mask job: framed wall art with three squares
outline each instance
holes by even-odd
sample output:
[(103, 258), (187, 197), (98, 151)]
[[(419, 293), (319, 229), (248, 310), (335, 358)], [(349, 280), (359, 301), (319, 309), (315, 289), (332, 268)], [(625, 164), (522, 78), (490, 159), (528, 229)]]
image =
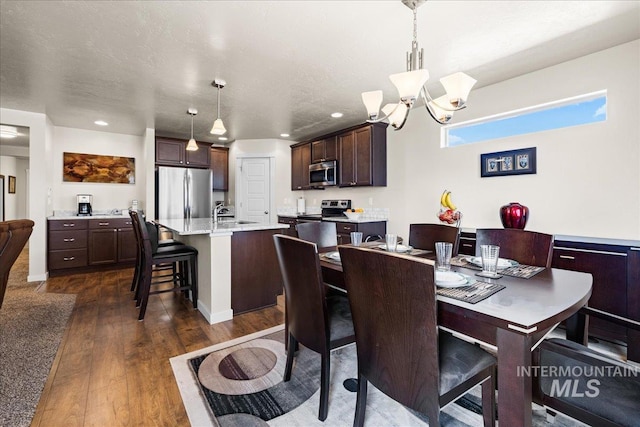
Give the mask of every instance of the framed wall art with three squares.
[(536, 174), (537, 165), (536, 162), (536, 147), (529, 148), (481, 154), (480, 158), (481, 166), (481, 177), (487, 177), (513, 175), (532, 174)]

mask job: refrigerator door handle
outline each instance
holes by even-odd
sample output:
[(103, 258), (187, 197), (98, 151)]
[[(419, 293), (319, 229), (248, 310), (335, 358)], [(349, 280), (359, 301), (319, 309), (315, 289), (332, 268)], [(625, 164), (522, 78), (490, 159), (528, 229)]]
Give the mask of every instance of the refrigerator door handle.
[(185, 172), (183, 183), (184, 183), (184, 218), (191, 219), (190, 198), (190, 175), (188, 169)]

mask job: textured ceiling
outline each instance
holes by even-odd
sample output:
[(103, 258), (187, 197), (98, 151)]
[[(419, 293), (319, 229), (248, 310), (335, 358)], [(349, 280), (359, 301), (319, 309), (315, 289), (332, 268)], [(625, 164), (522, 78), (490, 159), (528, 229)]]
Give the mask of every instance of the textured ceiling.
[[(148, 128), (156, 128), (156, 134), (188, 138), (190, 130), (189, 106), (199, 110), (194, 123), (196, 140), (218, 142), (209, 132), (216, 113), (216, 89), (210, 85), (214, 78), (223, 78), (228, 84), (221, 92), (221, 114), (231, 139), (278, 138), (285, 131), (295, 142), (362, 122), (366, 114), (359, 95), (363, 90), (384, 89), (386, 101), (397, 98), (387, 75), (404, 70), (405, 53), (411, 46), (413, 12), (398, 1), (0, 1), (0, 107), (48, 114), (54, 125), (140, 135)], [(439, 77), (462, 70), (476, 78), (480, 87), (640, 38), (640, 1), (446, 1), (430, 0), (418, 10), (418, 42), (425, 49), (426, 63), (437, 93)], [(98, 118), (110, 122), (106, 129), (93, 124)], [(329, 117), (336, 110), (345, 114), (340, 120)]]

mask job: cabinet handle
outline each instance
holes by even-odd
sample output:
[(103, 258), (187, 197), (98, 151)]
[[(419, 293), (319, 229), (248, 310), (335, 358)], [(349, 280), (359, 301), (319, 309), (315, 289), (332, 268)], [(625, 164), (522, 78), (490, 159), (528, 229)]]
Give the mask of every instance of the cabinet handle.
[(184, 161), (179, 161), (180, 164), (184, 163), (182, 162)]
[(132, 222), (130, 221), (124, 223), (127, 225), (132, 225)]
[(102, 226), (108, 226), (109, 224), (109, 222), (101, 222), (97, 225)]
[(66, 238), (62, 240), (65, 242), (74, 242), (75, 240), (75, 238)]
[(463, 242), (462, 246), (466, 247), (470, 247), (474, 246), (472, 244), (464, 243)]
[(63, 260), (66, 261), (72, 261), (76, 258), (74, 257), (64, 257)]
[(75, 223), (64, 223), (63, 226), (66, 227), (71, 227), (75, 226)]
[(575, 260), (575, 256), (563, 255), (558, 256), (562, 259)]
[(346, 230), (351, 230), (351, 227), (346, 226), (342, 227)]

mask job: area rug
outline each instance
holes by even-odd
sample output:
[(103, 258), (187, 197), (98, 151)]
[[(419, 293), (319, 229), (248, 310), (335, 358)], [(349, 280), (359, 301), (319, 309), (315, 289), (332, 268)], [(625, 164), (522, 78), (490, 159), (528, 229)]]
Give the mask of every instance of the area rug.
[(28, 270), (27, 251), (23, 251), (11, 272), (3, 304), (0, 310), (0, 426), (29, 426), (54, 360), (75, 302), (75, 295), (67, 295), (37, 292), (37, 287), (42, 283), (30, 283), (26, 281)]
[[(172, 358), (170, 360), (191, 425), (200, 427), (209, 426), (233, 427), (274, 426), (278, 427), (307, 426), (352, 426), (357, 393), (350, 392), (343, 386), (344, 380), (357, 377), (356, 354), (355, 345), (349, 345), (331, 353), (331, 373), (328, 417), (324, 423), (318, 420), (319, 397), (320, 359), (317, 354), (301, 346), (294, 367), (291, 380), (285, 384), (282, 380), (286, 358), (283, 344), (284, 336), (283, 326), (278, 326), (264, 331)], [(408, 409), (389, 398), (370, 384), (367, 399), (366, 426), (428, 426), (428, 420), (423, 416)], [(449, 427), (482, 426), (481, 387), (477, 386), (442, 410), (441, 425)], [(534, 426), (548, 426), (544, 409), (534, 404)], [(558, 414), (554, 426), (576, 426), (583, 425)]]

